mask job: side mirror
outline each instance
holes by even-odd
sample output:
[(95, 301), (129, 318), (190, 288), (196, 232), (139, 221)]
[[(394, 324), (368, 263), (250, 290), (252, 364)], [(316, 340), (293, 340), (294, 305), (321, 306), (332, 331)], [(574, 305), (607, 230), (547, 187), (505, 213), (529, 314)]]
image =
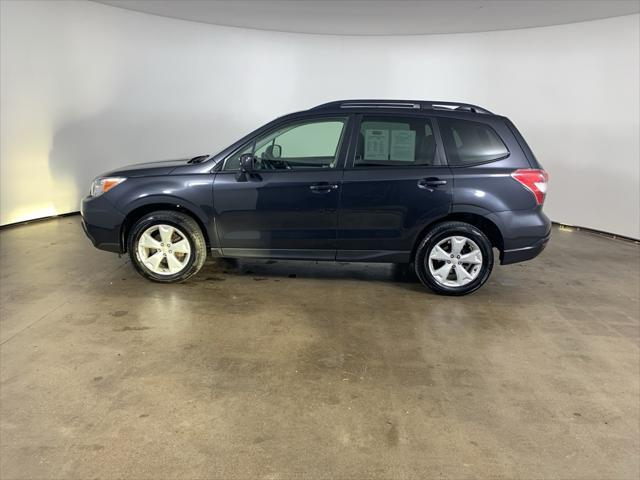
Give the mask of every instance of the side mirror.
[(281, 158), (282, 150), (281, 146), (277, 144), (273, 144), (275, 145), (272, 145), (271, 154), (272, 155), (274, 159), (279, 159)]
[(242, 173), (246, 173), (251, 174), (255, 169), (255, 164), (256, 158), (253, 154), (247, 153), (240, 156), (240, 169)]

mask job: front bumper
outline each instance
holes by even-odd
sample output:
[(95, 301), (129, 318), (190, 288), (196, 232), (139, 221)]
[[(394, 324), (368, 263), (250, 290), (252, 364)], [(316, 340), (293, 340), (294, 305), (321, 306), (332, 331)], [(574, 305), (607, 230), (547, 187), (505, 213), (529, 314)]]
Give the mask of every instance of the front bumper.
[(96, 197), (86, 197), (82, 200), (80, 210), (82, 217), (82, 224), (84, 232), (96, 248), (117, 253), (123, 253), (123, 248), (121, 240), (122, 225), (126, 217), (118, 211), (103, 195)]

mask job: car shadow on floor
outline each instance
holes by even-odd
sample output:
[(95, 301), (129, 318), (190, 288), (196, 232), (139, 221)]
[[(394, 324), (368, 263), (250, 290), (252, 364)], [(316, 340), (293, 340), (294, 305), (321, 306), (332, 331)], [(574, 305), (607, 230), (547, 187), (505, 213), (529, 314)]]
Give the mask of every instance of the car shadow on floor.
[(333, 279), (400, 283), (405, 284), (413, 290), (421, 290), (425, 289), (418, 280), (412, 265), (406, 264), (327, 262), (288, 260), (264, 260), (221, 258), (208, 259), (204, 267), (193, 279), (205, 281), (222, 275), (249, 276), (255, 281), (286, 278)]

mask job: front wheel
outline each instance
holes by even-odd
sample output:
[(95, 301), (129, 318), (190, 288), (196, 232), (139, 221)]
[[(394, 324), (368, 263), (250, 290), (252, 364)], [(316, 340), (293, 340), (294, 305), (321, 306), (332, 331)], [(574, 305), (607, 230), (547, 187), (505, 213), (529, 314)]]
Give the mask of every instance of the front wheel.
[(157, 211), (146, 215), (137, 221), (131, 229), (128, 238), (128, 249), (131, 260), (136, 270), (144, 277), (157, 282), (172, 283), (183, 281), (198, 272), (204, 264), (207, 252), (205, 238), (197, 222), (189, 216), (180, 212), (170, 211)]
[(423, 284), (440, 294), (449, 295), (463, 295), (471, 293), (481, 287), (488, 279), (492, 269), (494, 261), (492, 246), (486, 235), (475, 226), (462, 222), (447, 222), (436, 225), (420, 243), (416, 252), (415, 261), (415, 269), (417, 275)]

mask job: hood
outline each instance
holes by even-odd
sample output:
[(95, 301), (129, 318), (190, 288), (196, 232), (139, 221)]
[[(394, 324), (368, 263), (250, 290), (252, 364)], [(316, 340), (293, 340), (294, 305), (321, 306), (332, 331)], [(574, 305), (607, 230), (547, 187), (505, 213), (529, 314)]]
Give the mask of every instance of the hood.
[(186, 158), (185, 159), (160, 161), (135, 164), (121, 167), (117, 169), (104, 173), (100, 177), (112, 176), (129, 177), (155, 176), (158, 175), (167, 175), (177, 167), (187, 165), (188, 160), (190, 159)]

